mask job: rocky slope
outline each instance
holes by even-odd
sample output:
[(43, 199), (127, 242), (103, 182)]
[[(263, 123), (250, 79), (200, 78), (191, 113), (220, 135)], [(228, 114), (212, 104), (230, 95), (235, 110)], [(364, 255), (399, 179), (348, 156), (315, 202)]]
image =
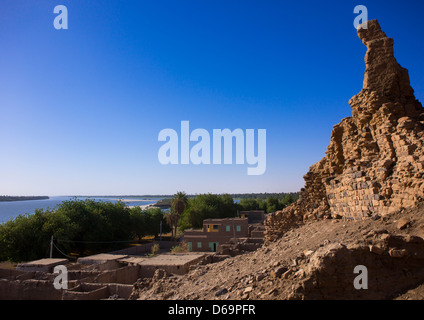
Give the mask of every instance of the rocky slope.
[(385, 215), (403, 208), (414, 207), (424, 198), (424, 109), (414, 96), (414, 92), (410, 85), (408, 71), (398, 64), (393, 54), (393, 39), (387, 37), (376, 20), (368, 21), (368, 29), (358, 28), (358, 36), (367, 47), (365, 59), (366, 67), (362, 91), (349, 101), (352, 111), (352, 116), (344, 119), (333, 127), (330, 144), (327, 149), (325, 157), (311, 167), (308, 173), (304, 176), (305, 185), (298, 203), (282, 212), (278, 212), (267, 221), (267, 239), (271, 241), (279, 238), (286, 230), (306, 220), (332, 216), (339, 216), (354, 219), (361, 219), (365, 217)]
[[(373, 218), (356, 221), (337, 219), (305, 222), (303, 226), (289, 230), (283, 237), (254, 252), (234, 257), (212, 264), (198, 266), (185, 275), (169, 275), (159, 270), (153, 279), (138, 280), (134, 288), (132, 298), (146, 300), (153, 299), (192, 300), (196, 299), (219, 300), (229, 299), (242, 300), (329, 299), (418, 299), (424, 295), (424, 287), (420, 287), (424, 282), (424, 205), (415, 208), (403, 210), (381, 218)], [(368, 290), (357, 290), (354, 286), (355, 275), (354, 268), (359, 264), (368, 267)]]

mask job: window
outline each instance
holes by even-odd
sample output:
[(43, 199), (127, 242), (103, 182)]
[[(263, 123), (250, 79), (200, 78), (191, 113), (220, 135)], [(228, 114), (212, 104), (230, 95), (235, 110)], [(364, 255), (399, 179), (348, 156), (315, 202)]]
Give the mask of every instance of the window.
[(197, 242), (197, 248), (202, 248), (202, 242)]
[(192, 252), (192, 242), (189, 242), (187, 243), (188, 245), (189, 252)]
[(207, 232), (218, 232), (219, 230), (219, 225), (207, 225)]
[(236, 231), (239, 232), (241, 231), (241, 226), (237, 225), (236, 227)]
[(226, 226), (226, 231), (229, 232), (231, 230), (229, 225)]

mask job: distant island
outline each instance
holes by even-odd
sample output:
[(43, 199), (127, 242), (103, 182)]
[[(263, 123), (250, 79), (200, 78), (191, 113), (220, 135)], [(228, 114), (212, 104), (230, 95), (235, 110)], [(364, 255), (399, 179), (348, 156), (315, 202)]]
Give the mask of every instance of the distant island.
[(0, 196), (0, 202), (13, 201), (20, 201), (37, 200), (45, 200), (50, 198), (47, 196)]

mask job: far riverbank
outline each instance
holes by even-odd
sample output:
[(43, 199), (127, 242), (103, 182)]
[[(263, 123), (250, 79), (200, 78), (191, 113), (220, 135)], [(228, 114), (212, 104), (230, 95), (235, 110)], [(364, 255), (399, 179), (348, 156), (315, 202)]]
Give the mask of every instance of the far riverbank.
[(51, 199), (47, 196), (0, 196), (0, 202), (19, 201), (23, 201), (40, 200), (46, 200)]

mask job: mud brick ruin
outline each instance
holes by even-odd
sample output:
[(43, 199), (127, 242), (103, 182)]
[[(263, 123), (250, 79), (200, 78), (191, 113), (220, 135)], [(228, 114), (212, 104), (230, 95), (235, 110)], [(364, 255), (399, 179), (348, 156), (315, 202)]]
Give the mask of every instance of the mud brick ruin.
[(344, 119), (333, 127), (330, 144), (323, 159), (311, 166), (309, 172), (304, 176), (305, 186), (297, 203), (293, 206), (270, 217), (267, 222), (267, 241), (276, 239), (292, 226), (301, 223), (305, 220), (327, 217), (342, 217), (350, 219), (359, 219), (372, 216), (383, 216), (401, 209), (417, 205), (424, 196), (424, 110), (421, 103), (416, 99), (410, 83), (408, 71), (400, 66), (395, 59), (393, 47), (394, 41), (382, 31), (377, 20), (368, 21), (368, 30), (358, 26), (357, 34), (367, 48), (365, 59), (366, 67), (362, 91), (348, 101), (352, 109), (352, 116)]

